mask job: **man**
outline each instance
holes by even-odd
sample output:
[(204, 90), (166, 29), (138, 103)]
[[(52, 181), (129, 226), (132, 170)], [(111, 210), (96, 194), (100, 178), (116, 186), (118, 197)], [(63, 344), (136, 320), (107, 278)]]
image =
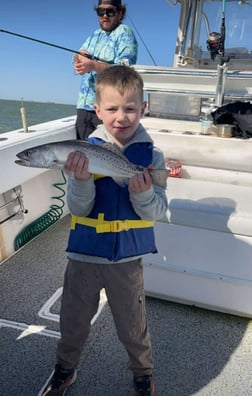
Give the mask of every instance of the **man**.
[(132, 30), (126, 25), (122, 23), (126, 13), (126, 6), (121, 4), (121, 0), (98, 0), (98, 7), (94, 8), (97, 14), (100, 27), (90, 36), (84, 42), (80, 50), (84, 54), (99, 58), (99, 61), (77, 54), (74, 58), (74, 64), (75, 72), (82, 76), (77, 104), (77, 116), (76, 125), (77, 139), (86, 139), (89, 135), (101, 122), (96, 115), (93, 106), (96, 100), (95, 91), (95, 84), (97, 73), (101, 72), (106, 68), (114, 64), (118, 64), (125, 63), (129, 65), (135, 64), (137, 59), (138, 44)]

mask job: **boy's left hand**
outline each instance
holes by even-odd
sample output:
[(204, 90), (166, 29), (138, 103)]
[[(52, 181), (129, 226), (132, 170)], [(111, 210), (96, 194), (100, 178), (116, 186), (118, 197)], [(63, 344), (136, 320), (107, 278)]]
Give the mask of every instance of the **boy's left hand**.
[(144, 173), (134, 175), (134, 176), (129, 179), (129, 186), (128, 184), (130, 191), (131, 191), (135, 193), (139, 193), (147, 191), (152, 185), (152, 179), (150, 174), (146, 168), (143, 172)]

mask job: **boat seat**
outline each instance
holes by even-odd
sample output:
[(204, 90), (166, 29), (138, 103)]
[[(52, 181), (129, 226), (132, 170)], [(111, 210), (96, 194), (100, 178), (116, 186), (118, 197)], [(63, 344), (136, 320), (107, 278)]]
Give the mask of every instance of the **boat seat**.
[(252, 188), (248, 186), (225, 184), (216, 182), (169, 177), (168, 182), (168, 187), (167, 191), (169, 206), (166, 220), (174, 224), (211, 230), (247, 236), (252, 236), (252, 214), (251, 210), (252, 200)]

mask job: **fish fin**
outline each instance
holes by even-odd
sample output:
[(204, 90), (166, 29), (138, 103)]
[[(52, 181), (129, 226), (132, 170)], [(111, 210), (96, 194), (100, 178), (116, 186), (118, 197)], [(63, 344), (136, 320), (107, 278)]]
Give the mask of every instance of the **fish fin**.
[[(127, 178), (117, 177), (111, 177), (114, 181), (117, 184), (121, 187), (125, 187), (128, 183), (128, 179)], [(108, 176), (97, 174), (93, 174), (94, 181), (95, 180), (97, 180), (103, 178), (108, 177)]]
[(170, 171), (171, 170), (165, 169), (149, 169), (149, 171), (152, 177), (153, 184), (157, 185), (161, 187), (166, 188), (167, 184), (167, 179), (169, 175)]
[(121, 187), (125, 187), (128, 183), (128, 179), (127, 178), (113, 177), (112, 178), (116, 184), (117, 184)]
[(119, 147), (116, 146), (111, 143), (106, 142), (99, 145), (99, 146), (111, 152), (124, 159), (125, 161), (125, 158), (128, 162), (128, 160), (124, 154), (122, 152)]
[(54, 161), (53, 161), (50, 167), (52, 169), (59, 168), (61, 168), (59, 169), (64, 168), (65, 162), (60, 161), (56, 160)]

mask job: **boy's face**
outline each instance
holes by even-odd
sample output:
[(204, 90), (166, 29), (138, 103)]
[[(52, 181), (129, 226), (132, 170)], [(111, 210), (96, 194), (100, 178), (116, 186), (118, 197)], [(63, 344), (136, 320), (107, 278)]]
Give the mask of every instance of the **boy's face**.
[(126, 90), (122, 96), (117, 89), (111, 86), (106, 86), (102, 88), (100, 98), (100, 104), (96, 103), (94, 106), (98, 118), (102, 120), (106, 129), (111, 135), (116, 143), (120, 146), (125, 145), (133, 136), (139, 124), (140, 119), (143, 115), (146, 107), (146, 102), (141, 101), (138, 93), (132, 89)]

